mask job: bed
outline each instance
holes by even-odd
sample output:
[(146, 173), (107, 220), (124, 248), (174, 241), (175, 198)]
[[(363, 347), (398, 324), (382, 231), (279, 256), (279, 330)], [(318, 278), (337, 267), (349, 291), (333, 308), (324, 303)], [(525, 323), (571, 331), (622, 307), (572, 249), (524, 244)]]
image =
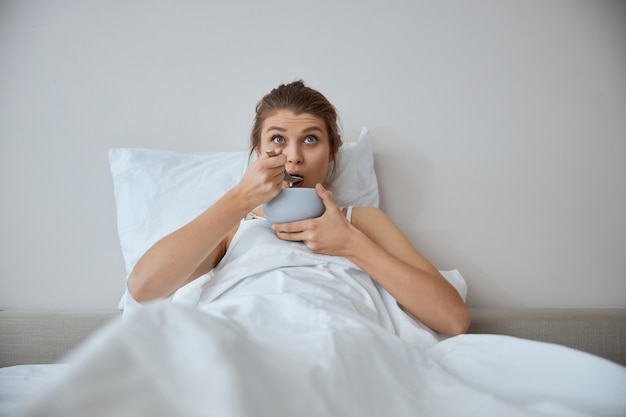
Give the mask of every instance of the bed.
[[(472, 322), (469, 332), (473, 334), (500, 334), (562, 345), (598, 356), (622, 365), (626, 367), (626, 309), (612, 308), (567, 308), (539, 309), (473, 308), (472, 313)], [(49, 364), (62, 362), (68, 352), (77, 346), (92, 333), (110, 321), (121, 317), (122, 313), (118, 310), (65, 310), (61, 311), (39, 310), (9, 310), (0, 312), (0, 368), (32, 364)]]
[[(116, 321), (122, 320), (120, 310), (94, 311), (68, 311), (0, 311), (0, 401), (0, 416), (13, 416), (16, 409), (30, 401), (41, 387), (67, 370), (68, 353), (78, 348), (89, 336)], [(469, 334), (485, 335), (489, 334), (533, 340), (581, 353), (585, 360), (589, 357), (595, 358), (592, 362), (615, 364), (618, 369), (626, 366), (626, 309), (472, 309), (473, 319)], [(626, 406), (623, 401), (614, 406), (614, 414), (574, 412), (562, 414), (537, 414), (535, 415), (625, 415)], [(619, 398), (624, 398), (626, 386), (621, 385)]]
[[(313, 256), (301, 245), (276, 240), (275, 246), (263, 246), (221, 266), (179, 290), (172, 298), (138, 306), (124, 293), (118, 310), (94, 312), (5, 311), (0, 313), (0, 414), (26, 416), (202, 416), (206, 415), (249, 416), (301, 415), (418, 416), (504, 415), (509, 416), (626, 416), (626, 311), (622, 309), (544, 309), (538, 310), (474, 309), (470, 333), (449, 338), (436, 334), (400, 308), (386, 291), (361, 274), (346, 273), (359, 268), (340, 257)], [(246, 164), (241, 153), (188, 154), (136, 149), (116, 149), (110, 153), (118, 214), (118, 230), (127, 271), (156, 239), (189, 220), (236, 181)], [(330, 185), (340, 205), (378, 205), (378, 196), (369, 141), (365, 128), (358, 141), (342, 149), (337, 182)], [(468, 287), (459, 270), (441, 271), (464, 299)], [(245, 227), (271, 230), (262, 219), (248, 222)], [(235, 235), (231, 249), (240, 244)]]
[[(626, 366), (626, 309), (594, 308), (572, 309), (573, 308), (543, 309), (534, 308), (520, 309), (490, 308), (473, 308), (472, 313), (472, 323), (469, 332), (473, 334), (498, 334), (557, 344), (589, 353)], [(20, 365), (57, 363), (63, 360), (66, 354), (96, 330), (111, 320), (121, 317), (120, 310), (97, 310), (91, 311), (77, 310), (54, 311), (10, 310), (0, 312), (0, 368)]]

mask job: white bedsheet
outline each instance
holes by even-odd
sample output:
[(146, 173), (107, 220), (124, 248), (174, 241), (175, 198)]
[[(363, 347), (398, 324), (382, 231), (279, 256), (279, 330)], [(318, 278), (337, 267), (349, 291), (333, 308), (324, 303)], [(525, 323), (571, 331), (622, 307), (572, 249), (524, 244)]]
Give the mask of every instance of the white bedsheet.
[[(626, 368), (597, 357), (560, 346), (496, 335), (464, 335), (442, 340), (402, 312), (388, 295), (352, 264), (341, 258), (313, 256), (300, 244), (260, 242), (235, 238), (224, 263), (209, 275), (180, 290), (173, 301), (161, 301), (136, 309), (98, 332), (68, 358), (72, 365), (21, 414), (25, 417), (46, 416), (80, 417), (87, 416), (256, 416), (508, 416), (625, 416), (626, 408)], [(265, 230), (262, 223), (254, 222), (247, 225)], [(247, 244), (263, 249), (249, 251)]]
[(36, 394), (55, 378), (59, 378), (68, 367), (66, 364), (30, 364), (28, 365), (19, 365), (0, 368), (0, 417), (12, 417), (16, 415), (18, 411), (31, 401)]
[(99, 333), (73, 355), (73, 364), (25, 415), (38, 416), (291, 416), (626, 416), (626, 369), (606, 360), (564, 347), (503, 336), (485, 335), (465, 335), (447, 339), (422, 352), (380, 327), (364, 326), (349, 320), (320, 326), (289, 334), (280, 330), (255, 332), (251, 328), (187, 307), (169, 303), (158, 303), (145, 309), (130, 320), (120, 320)]
[(11, 415), (47, 379), (58, 380), (38, 398), (38, 403), (26, 416), (278, 416), (287, 415), (310, 416), (336, 415), (357, 416), (622, 416), (626, 415), (626, 369), (609, 361), (561, 346), (495, 335), (465, 335), (447, 339), (422, 352), (383, 329), (347, 321), (291, 334), (281, 331), (256, 333), (238, 324), (187, 307), (169, 303), (157, 303), (143, 310), (131, 320), (119, 320), (96, 334), (87, 344), (74, 353), (71, 365), (38, 365), (3, 368), (0, 376), (4, 415)]

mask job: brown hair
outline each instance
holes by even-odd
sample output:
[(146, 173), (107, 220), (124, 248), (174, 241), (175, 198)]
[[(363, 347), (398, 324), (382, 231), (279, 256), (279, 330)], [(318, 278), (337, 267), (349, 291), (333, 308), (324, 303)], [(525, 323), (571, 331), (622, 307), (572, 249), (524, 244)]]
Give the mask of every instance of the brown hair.
[(289, 110), (296, 114), (308, 113), (321, 118), (325, 123), (329, 138), (330, 153), (334, 161), (342, 142), (336, 108), (319, 92), (305, 85), (301, 79), (288, 84), (282, 84), (267, 94), (257, 103), (255, 117), (250, 138), (250, 156), (260, 144), (262, 126), (265, 119), (279, 110)]

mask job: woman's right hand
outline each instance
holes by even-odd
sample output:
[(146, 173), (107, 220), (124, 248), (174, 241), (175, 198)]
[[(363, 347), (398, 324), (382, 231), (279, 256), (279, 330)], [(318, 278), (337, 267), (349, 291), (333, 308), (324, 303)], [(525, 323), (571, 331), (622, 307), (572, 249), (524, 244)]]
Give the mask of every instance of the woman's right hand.
[(246, 171), (239, 183), (217, 201), (189, 223), (159, 240), (139, 259), (127, 281), (128, 289), (134, 299), (141, 302), (167, 297), (187, 283), (210, 270), (221, 260), (227, 249), (227, 238), (242, 218), (253, 209), (276, 196), (282, 189), (286, 157), (278, 152), (276, 157), (261, 155)]
[(236, 188), (246, 201), (247, 206), (253, 209), (275, 197), (283, 187), (283, 182), (286, 160), (286, 156), (282, 155), (282, 150), (276, 150), (276, 156), (271, 157), (264, 153), (258, 156), (257, 160), (252, 164), (247, 169)]

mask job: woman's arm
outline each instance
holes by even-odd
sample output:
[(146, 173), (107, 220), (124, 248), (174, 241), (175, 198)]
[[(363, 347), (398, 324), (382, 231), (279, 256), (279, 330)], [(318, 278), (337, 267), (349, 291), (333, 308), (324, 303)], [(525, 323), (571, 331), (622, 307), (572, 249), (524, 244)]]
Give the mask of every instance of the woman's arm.
[(283, 239), (304, 241), (311, 250), (317, 253), (343, 256), (355, 263), (383, 287), (408, 311), (421, 321), (436, 331), (449, 335), (466, 333), (470, 322), (470, 313), (457, 291), (438, 271), (432, 264), (417, 251), (406, 237), (382, 211), (372, 207), (354, 208), (352, 218), (352, 224), (348, 223), (328, 191), (318, 185), (318, 192), (326, 206), (326, 213), (318, 219), (274, 226), (278, 236)]
[(223, 256), (226, 250), (226, 238), (245, 214), (246, 208), (240, 204), (236, 191), (228, 193), (221, 199), (188, 224), (161, 239), (156, 243), (139, 259), (127, 281), (128, 290), (135, 300), (139, 302), (144, 302), (169, 296), (182, 286), (207, 272), (216, 265)]
[(352, 225), (362, 233), (351, 233), (346, 246), (347, 252), (345, 256), (359, 266), (381, 285), (408, 311), (421, 321), (436, 331), (449, 335), (466, 333), (470, 323), (470, 313), (456, 289), (448, 282), (430, 262), (419, 253), (401, 231), (381, 210), (371, 207), (353, 209)]
[(128, 290), (135, 300), (142, 302), (167, 297), (187, 283), (211, 270), (223, 257), (230, 241), (239, 224), (240, 220), (256, 207), (274, 197), (281, 190), (286, 157), (281, 155), (271, 158), (265, 156), (258, 159), (248, 169), (238, 184), (210, 207), (189, 223), (158, 241), (139, 259), (127, 281)]

